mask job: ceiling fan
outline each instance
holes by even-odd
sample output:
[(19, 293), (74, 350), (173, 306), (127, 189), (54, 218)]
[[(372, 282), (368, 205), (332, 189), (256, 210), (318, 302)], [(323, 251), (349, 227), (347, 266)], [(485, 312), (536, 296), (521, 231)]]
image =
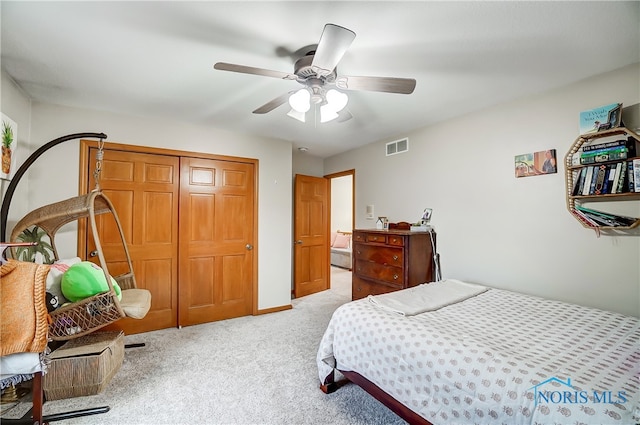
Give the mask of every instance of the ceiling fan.
[(333, 24), (326, 24), (317, 47), (295, 62), (293, 73), (289, 73), (222, 62), (215, 63), (214, 69), (241, 73), (251, 74), (296, 81), (304, 86), (304, 88), (288, 92), (270, 101), (253, 111), (254, 114), (266, 114), (288, 101), (292, 108), (288, 115), (305, 122), (305, 114), (312, 105), (320, 105), (321, 122), (325, 122), (338, 118), (338, 121), (345, 121), (351, 118), (351, 114), (344, 108), (348, 100), (347, 95), (339, 90), (353, 90), (408, 94), (414, 91), (416, 83), (415, 79), (388, 77), (354, 76), (337, 75), (336, 67), (355, 38), (355, 33), (349, 29)]

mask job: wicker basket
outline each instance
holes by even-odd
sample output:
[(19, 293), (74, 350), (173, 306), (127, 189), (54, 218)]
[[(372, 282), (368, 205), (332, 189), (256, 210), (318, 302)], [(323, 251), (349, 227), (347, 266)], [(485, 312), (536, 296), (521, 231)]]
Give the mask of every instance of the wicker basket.
[(99, 394), (103, 390), (121, 366), (124, 358), (124, 334), (118, 330), (114, 332), (97, 332), (70, 341), (50, 354), (51, 361), (43, 378), (43, 388), (46, 400), (53, 400)]
[(114, 295), (109, 291), (71, 304), (50, 312), (51, 322), (49, 326), (49, 339), (59, 341), (73, 339), (89, 334), (125, 316), (118, 305)]

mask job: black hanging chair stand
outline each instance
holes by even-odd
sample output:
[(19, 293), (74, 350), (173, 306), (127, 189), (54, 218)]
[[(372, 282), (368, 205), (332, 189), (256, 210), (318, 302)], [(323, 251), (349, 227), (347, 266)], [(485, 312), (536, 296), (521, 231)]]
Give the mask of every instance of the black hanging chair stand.
[[(20, 418), (14, 419), (2, 418), (1, 422), (8, 425), (27, 424), (40, 425), (62, 420), (105, 413), (110, 410), (110, 406), (104, 406), (71, 411), (43, 416), (43, 406), (45, 399), (42, 384), (42, 372), (36, 372), (32, 381), (32, 407)], [(0, 241), (6, 241), (8, 212), (12, 197), (20, 180), (30, 166), (45, 152), (55, 146), (67, 141), (82, 138), (97, 138), (103, 141), (107, 136), (103, 133), (75, 133), (51, 141), (42, 146), (29, 156), (25, 162), (19, 167), (7, 188), (0, 211)], [(95, 231), (94, 213), (104, 201), (94, 208), (93, 199), (97, 196), (94, 194), (86, 194), (77, 199), (90, 197), (92, 202), (86, 204)], [(107, 210), (116, 215), (108, 199), (104, 198), (107, 205), (103, 212)], [(100, 249), (100, 261), (107, 276), (106, 263)], [(135, 284), (135, 279), (132, 274), (127, 278)], [(116, 300), (116, 310), (122, 313), (121, 309)], [(49, 233), (50, 239), (59, 226)], [(122, 234), (125, 251), (128, 251)], [(57, 260), (57, 251), (54, 244), (54, 252)], [(110, 280), (107, 278), (107, 282), (113, 291)], [(132, 346), (140, 346), (145, 344), (132, 344)], [(101, 193), (97, 198), (102, 201)], [(98, 189), (96, 180), (96, 193)], [(53, 340), (61, 340), (54, 337)], [(120, 316), (125, 314), (117, 314)]]

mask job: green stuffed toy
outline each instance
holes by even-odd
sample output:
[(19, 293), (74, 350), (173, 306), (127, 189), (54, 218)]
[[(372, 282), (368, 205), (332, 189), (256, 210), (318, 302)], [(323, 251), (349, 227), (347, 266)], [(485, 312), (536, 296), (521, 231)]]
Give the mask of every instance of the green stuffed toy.
[[(102, 268), (93, 263), (87, 261), (83, 261), (72, 265), (62, 276), (61, 289), (64, 297), (73, 303), (109, 290)], [(111, 281), (117, 296), (120, 301), (121, 297), (121, 289), (115, 280), (111, 276)]]

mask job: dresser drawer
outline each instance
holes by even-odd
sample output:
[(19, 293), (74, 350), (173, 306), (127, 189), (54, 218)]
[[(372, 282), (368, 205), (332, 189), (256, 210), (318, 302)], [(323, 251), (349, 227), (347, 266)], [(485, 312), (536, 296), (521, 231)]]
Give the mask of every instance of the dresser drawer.
[(375, 246), (360, 244), (355, 244), (354, 248), (354, 256), (356, 260), (358, 259), (366, 261), (371, 261), (379, 264), (394, 265), (392, 266), (402, 267), (404, 262), (404, 249), (382, 246)]
[(371, 233), (364, 233), (358, 232), (353, 235), (354, 242), (375, 243), (380, 243), (385, 244), (387, 241), (387, 236), (383, 234)]
[(405, 244), (405, 238), (401, 236), (393, 235), (389, 235), (387, 238), (387, 242), (389, 245), (398, 246), (404, 246)]
[(354, 277), (352, 287), (352, 299), (355, 300), (363, 298), (369, 295), (377, 295), (392, 292), (401, 289), (396, 286), (359, 279)]
[(366, 242), (371, 243), (386, 243), (387, 239), (387, 235), (373, 234), (365, 234)]
[(355, 268), (355, 273), (357, 277), (382, 281), (394, 286), (401, 287), (404, 283), (404, 273), (403, 268), (391, 266), (389, 265), (379, 264), (375, 262), (359, 260), (356, 259)]

